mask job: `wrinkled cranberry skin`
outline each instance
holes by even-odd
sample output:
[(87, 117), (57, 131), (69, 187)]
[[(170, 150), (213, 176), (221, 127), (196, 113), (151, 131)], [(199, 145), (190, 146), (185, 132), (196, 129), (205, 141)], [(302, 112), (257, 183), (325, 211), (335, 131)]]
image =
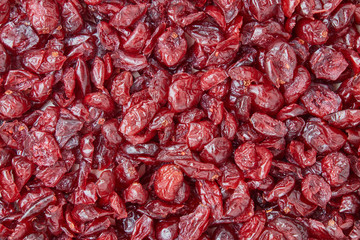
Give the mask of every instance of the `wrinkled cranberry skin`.
[(139, 4), (137, 5), (128, 5), (123, 8), (116, 14), (113, 17), (110, 21), (110, 24), (119, 30), (123, 28), (129, 27), (131, 25), (143, 15), (147, 11), (147, 7), (146, 4)]
[(273, 137), (283, 137), (287, 134), (287, 130), (286, 125), (282, 122), (278, 120), (272, 118), (265, 114), (259, 113), (254, 113), (250, 119), (250, 121), (255, 130), (262, 134), (266, 136)]
[(159, 38), (155, 50), (156, 56), (159, 61), (163, 63), (168, 67), (172, 67), (178, 64), (182, 60), (186, 53), (187, 49), (187, 43), (184, 37), (184, 33), (182, 29), (178, 29), (168, 28)]
[(31, 27), (32, 26), (28, 26), (21, 24), (16, 24), (12, 22), (5, 24), (2, 28), (0, 34), (0, 39), (4, 46), (8, 48), (13, 51), (22, 52), (26, 51), (37, 45), (39, 41), (39, 37), (38, 36)]
[(331, 127), (326, 124), (316, 119), (315, 120), (307, 122), (303, 130), (302, 136), (308, 145), (312, 147), (318, 152), (322, 154), (340, 150), (345, 143), (346, 139), (345, 134), (341, 131), (337, 129)]
[(179, 228), (179, 240), (191, 239), (192, 240), (198, 239), (205, 230), (209, 220), (210, 212), (210, 208), (204, 205), (199, 205), (195, 210), (195, 211), (187, 215), (180, 217)]
[(308, 174), (302, 182), (302, 192), (306, 199), (315, 204), (323, 208), (325, 208), (327, 204), (331, 197), (331, 192), (330, 185), (326, 183), (324, 179), (319, 176), (311, 174)]
[(249, 94), (252, 99), (252, 105), (254, 109), (258, 109), (258, 111), (269, 114), (273, 115), (273, 114), (277, 113), (278, 110), (280, 110), (284, 103), (284, 99), (282, 95), (278, 89), (270, 85), (266, 84), (260, 84), (258, 85), (250, 85), (248, 89)]
[(304, 105), (308, 111), (310, 113), (314, 116), (319, 117), (323, 117), (327, 115), (341, 110), (342, 105), (341, 102), (341, 98), (337, 94), (333, 92), (329, 89), (321, 85), (317, 85), (319, 86), (314, 86), (309, 88), (307, 92), (301, 97), (301, 101)]
[(247, 142), (238, 147), (235, 151), (235, 162), (240, 169), (244, 172), (244, 176), (251, 179), (256, 180), (261, 180), (265, 178), (269, 173), (273, 156), (269, 150), (264, 147), (257, 146), (253, 143)]
[(86, 104), (93, 107), (96, 107), (106, 112), (110, 112), (113, 111), (114, 107), (114, 104), (111, 98), (107, 95), (103, 93), (99, 92), (95, 93), (90, 93), (85, 96), (83, 101)]
[(27, 98), (22, 94), (17, 92), (13, 92), (9, 89), (4, 95), (0, 97), (0, 105), (1, 103), (0, 110), (0, 114), (1, 118), (9, 119), (21, 117), (20, 116), (30, 109), (30, 104)]
[(328, 30), (326, 26), (322, 21), (318, 20), (314, 20), (306, 18), (304, 18), (297, 22), (295, 30), (298, 37), (312, 45), (320, 45), (326, 43), (329, 37), (328, 34)]
[(336, 239), (360, 239), (360, 234), (360, 77), (360, 5), (355, 1), (329, 0), (125, 0), (0, 0), (0, 239), (23, 239), (178, 240), (293, 239), (299, 240)]
[(322, 47), (312, 54), (309, 61), (311, 68), (313, 72), (317, 78), (325, 79), (333, 81), (337, 80), (342, 72), (349, 66), (341, 52), (338, 52), (330, 48), (326, 47)]
[(130, 88), (133, 83), (133, 77), (130, 72), (123, 72), (118, 75), (117, 75), (113, 81), (111, 89), (111, 96), (116, 103), (120, 105), (124, 105), (128, 103), (130, 99)]
[(185, 73), (181, 73), (173, 76), (173, 82), (169, 88), (169, 93), (168, 100), (171, 105), (176, 112), (181, 112), (192, 107), (200, 101), (201, 95), (200, 81), (194, 76)]
[(204, 91), (208, 90), (213, 87), (219, 84), (224, 81), (227, 77), (227, 74), (224, 70), (215, 68), (213, 69), (211, 69), (202, 75), (200, 81), (201, 89)]
[(323, 176), (328, 182), (331, 186), (339, 186), (346, 182), (349, 176), (350, 172), (350, 163), (348, 158), (343, 154), (339, 152), (336, 152), (329, 154), (323, 158), (321, 162), (322, 166)]
[(216, 164), (217, 165), (221, 165), (227, 161), (231, 154), (232, 150), (231, 142), (225, 138), (221, 137), (222, 138), (215, 138), (210, 142), (206, 145), (205, 144), (204, 148), (200, 154), (201, 159), (204, 161)]
[(296, 102), (302, 94), (304, 94), (306, 90), (307, 90), (311, 83), (310, 73), (309, 72), (306, 68), (302, 66), (298, 66), (295, 70), (294, 74), (294, 78), (292, 82), (284, 84), (284, 89), (283, 93), (285, 101), (288, 104)]
[(61, 14), (63, 19), (63, 26), (65, 30), (67, 33), (71, 33), (73, 34), (80, 31), (84, 24), (84, 22), (80, 14), (75, 2), (69, 1), (64, 3)]
[(116, 50), (118, 49), (120, 44), (120, 40), (117, 34), (108, 23), (104, 22), (100, 22), (97, 26), (97, 30), (100, 40), (101, 44), (103, 45), (105, 49), (112, 51)]
[(157, 172), (155, 176), (154, 189), (157, 196), (162, 199), (166, 201), (172, 201), (175, 199), (176, 195), (183, 183), (183, 175), (180, 169), (179, 169), (174, 165), (164, 165), (164, 166), (160, 168)]
[(312, 148), (306, 151), (305, 152), (305, 147), (303, 143), (295, 140), (292, 140), (288, 146), (287, 151), (287, 158), (289, 161), (293, 161), (303, 168), (311, 166), (316, 163), (316, 150)]
[(291, 46), (287, 43), (283, 42), (277, 42), (269, 47), (269, 49), (265, 55), (265, 69), (269, 79), (277, 88), (282, 84), (288, 83), (288, 82), (292, 81), (297, 62), (296, 56), (294, 51)]
[[(124, 117), (124, 118), (120, 124), (120, 128), (119, 129), (122, 134), (129, 135), (134, 135), (144, 129), (152, 119), (156, 113), (159, 108), (158, 104), (152, 101), (144, 101), (129, 109), (127, 113)], [(133, 125), (133, 122), (135, 122), (138, 124)], [(141, 112), (141, 114), (138, 113)]]
[(32, 25), (39, 34), (48, 34), (54, 30), (57, 26), (59, 21), (59, 13), (57, 4), (52, 0), (38, 1), (40, 0), (30, 0), (32, 1), (27, 1), (26, 7), (26, 11)]
[(40, 166), (50, 166), (57, 162), (61, 155), (60, 150), (56, 141), (53, 136), (47, 133), (39, 131), (35, 131), (30, 133), (25, 141), (25, 152), (28, 158), (32, 161)]

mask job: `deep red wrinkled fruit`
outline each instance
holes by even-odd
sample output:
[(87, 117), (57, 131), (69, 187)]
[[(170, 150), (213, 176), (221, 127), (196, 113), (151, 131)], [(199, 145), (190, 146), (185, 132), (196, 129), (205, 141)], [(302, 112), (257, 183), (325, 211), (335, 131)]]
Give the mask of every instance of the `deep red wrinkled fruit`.
[(310, 113), (315, 116), (319, 117), (323, 117), (327, 115), (341, 110), (342, 105), (341, 102), (341, 98), (335, 93), (329, 89), (321, 85), (317, 85), (319, 86), (310, 87), (306, 93), (300, 98), (302, 102), (308, 111)]
[(0, 98), (0, 114), (1, 118), (6, 119), (10, 119), (17, 118), (21, 116), (31, 108), (30, 103), (26, 97), (23, 94), (9, 90), (8, 89)]
[(323, 208), (325, 208), (331, 197), (331, 192), (330, 185), (326, 183), (324, 179), (322, 177), (312, 174), (308, 174), (302, 182), (301, 186), (302, 192), (305, 198), (309, 201)]
[[(152, 101), (144, 101), (129, 109), (124, 118), (120, 124), (120, 128), (119, 129), (122, 134), (129, 135), (134, 135), (144, 129), (152, 119), (156, 113), (159, 107), (158, 104)], [(137, 124), (132, 124), (135, 123)]]
[(199, 205), (198, 205), (194, 212), (191, 213), (187, 215), (180, 217), (179, 228), (179, 240), (197, 240), (206, 229), (209, 221), (210, 212), (210, 208), (207, 206), (201, 204)]
[(154, 183), (154, 190), (157, 196), (163, 200), (169, 201), (173, 201), (175, 199), (176, 195), (183, 183), (183, 174), (179, 168), (177, 166), (173, 165), (164, 165), (164, 166), (160, 168), (157, 172), (155, 176)]
[(172, 79), (172, 83), (169, 88), (169, 93), (168, 100), (171, 105), (176, 112), (181, 112), (190, 108), (196, 105), (200, 101), (201, 95), (200, 81), (194, 76), (186, 73), (181, 73), (179, 74), (173, 75)]
[(25, 147), (24, 151), (29, 160), (33, 161), (35, 163), (40, 166), (50, 166), (56, 163), (61, 156), (60, 150), (58, 145), (56, 141), (53, 136), (47, 133), (39, 131), (30, 132), (25, 141)]
[(216, 182), (204, 181), (205, 180), (200, 180), (196, 182), (196, 188), (199, 195), (203, 204), (206, 205), (211, 208), (211, 212), (214, 219), (219, 220), (223, 217), (223, 203), (221, 194), (220, 189), (217, 184)]
[(0, 239), (121, 240), (289, 240), (351, 240), (360, 239), (360, 96), (360, 1), (330, 0), (34, 0), (0, 0)]
[(48, 34), (50, 33), (58, 26), (59, 22), (59, 16), (58, 5), (52, 0), (46, 0), (42, 1), (36, 0), (29, 0), (31, 1), (27, 1), (26, 7), (26, 11), (32, 25), (36, 31), (40, 34)]
[(294, 51), (291, 46), (287, 43), (283, 42), (277, 42), (270, 46), (265, 56), (265, 69), (269, 79), (275, 86), (280, 87), (280, 85), (291, 82), (293, 78), (295, 67), (296, 69), (297, 61), (296, 56)]
[(322, 79), (330, 80), (334, 81), (338, 79), (342, 72), (344, 72), (348, 65), (342, 53), (332, 49), (328, 47), (322, 47), (312, 54), (309, 61), (312, 70), (316, 77)]
[(349, 176), (350, 172), (350, 162), (348, 158), (343, 154), (339, 152), (334, 152), (330, 154), (329, 154), (323, 158), (321, 162), (323, 174), (323, 176), (331, 186), (339, 186), (346, 182)]
[(318, 152), (322, 154), (324, 153), (328, 153), (340, 150), (344, 145), (346, 141), (346, 137), (344, 133), (338, 129), (336, 129), (317, 119), (312, 120), (307, 122), (303, 130), (302, 135), (306, 143), (312, 147)]
[(253, 143), (247, 142), (238, 147), (235, 151), (235, 155), (234, 158), (235, 162), (240, 169), (244, 172), (244, 176), (251, 179), (256, 180), (261, 180), (265, 178), (269, 173), (273, 156), (271, 152), (267, 149), (265, 147), (257, 146)]
[(179, 28), (173, 29), (175, 28), (168, 28), (158, 39), (157, 44), (155, 48), (156, 58), (161, 62), (167, 66), (172, 67), (178, 64), (182, 60), (185, 55), (187, 51), (187, 44), (186, 40), (184, 36), (184, 31)]
[(297, 24), (295, 30), (298, 37), (312, 45), (319, 45), (324, 44), (328, 40), (329, 36), (328, 30), (326, 26), (322, 21), (314, 19), (314, 20), (306, 18), (304, 18), (297, 22)]

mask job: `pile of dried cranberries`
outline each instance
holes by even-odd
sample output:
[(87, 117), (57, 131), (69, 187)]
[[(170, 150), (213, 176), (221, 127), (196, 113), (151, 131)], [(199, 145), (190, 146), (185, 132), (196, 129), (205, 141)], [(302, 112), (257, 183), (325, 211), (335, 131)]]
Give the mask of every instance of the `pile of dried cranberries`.
[(45, 0), (0, 0), (0, 239), (17, 240), (66, 240), (75, 239), (126, 240), (257, 240), (331, 240), (360, 239), (360, 45), (360, 2), (352, 0)]

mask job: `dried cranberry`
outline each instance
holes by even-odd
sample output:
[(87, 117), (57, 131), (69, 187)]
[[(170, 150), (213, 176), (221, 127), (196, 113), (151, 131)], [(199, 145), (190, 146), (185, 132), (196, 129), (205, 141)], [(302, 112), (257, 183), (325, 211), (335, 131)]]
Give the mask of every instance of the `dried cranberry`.
[(360, 37), (358, 31), (360, 8), (356, 1), (328, 0), (199, 0), (25, 0), (0, 0), (0, 239), (132, 239), (186, 240), (255, 239), (358, 239), (360, 235), (360, 133), (360, 76)]

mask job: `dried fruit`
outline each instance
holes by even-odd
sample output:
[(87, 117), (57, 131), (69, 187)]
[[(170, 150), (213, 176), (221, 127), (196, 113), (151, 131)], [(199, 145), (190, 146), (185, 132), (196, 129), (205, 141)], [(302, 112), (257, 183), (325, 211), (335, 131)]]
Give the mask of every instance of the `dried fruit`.
[(360, 239), (360, 133), (360, 38), (359, 34), (360, 8), (358, 1), (326, 0), (131, 0), (0, 0), (0, 239), (73, 239), (126, 240), (157, 239), (161, 240), (308, 239)]

